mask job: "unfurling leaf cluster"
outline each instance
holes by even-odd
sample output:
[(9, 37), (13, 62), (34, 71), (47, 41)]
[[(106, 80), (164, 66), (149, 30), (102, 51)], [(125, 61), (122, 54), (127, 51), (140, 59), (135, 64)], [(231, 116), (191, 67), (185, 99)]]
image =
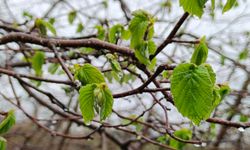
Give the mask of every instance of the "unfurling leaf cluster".
[(104, 120), (112, 113), (113, 99), (112, 93), (105, 82), (105, 80), (101, 72), (95, 67), (90, 64), (85, 64), (82, 66), (77, 65), (74, 67), (75, 71), (75, 79), (79, 80), (81, 82), (82, 86), (79, 91), (79, 98), (78, 98), (80, 106), (80, 109), (82, 113), (83, 118), (86, 123), (92, 121), (95, 116), (95, 112), (99, 114), (100, 114), (100, 120)]
[(131, 33), (131, 37), (130, 44), (131, 48), (135, 49), (135, 55), (138, 60), (143, 64), (147, 66), (149, 66), (155, 63), (157, 61), (155, 60), (150, 61), (149, 57), (154, 54), (156, 50), (156, 46), (153, 40), (152, 40), (154, 33), (154, 25), (155, 19), (152, 15), (147, 12), (143, 10), (136, 10), (138, 11), (134, 11), (132, 15), (134, 16), (129, 25), (129, 29)]

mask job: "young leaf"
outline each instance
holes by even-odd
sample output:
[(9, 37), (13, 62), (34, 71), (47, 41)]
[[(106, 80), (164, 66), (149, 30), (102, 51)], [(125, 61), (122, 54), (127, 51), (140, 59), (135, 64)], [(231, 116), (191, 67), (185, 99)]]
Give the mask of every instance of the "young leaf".
[(56, 20), (53, 16), (51, 19), (50, 17), (48, 22), (52, 25), (54, 25), (54, 24)]
[(191, 59), (191, 63), (193, 63), (197, 65), (199, 65), (206, 62), (206, 61), (208, 54), (208, 49), (206, 43), (205, 37), (201, 37), (203, 38), (201, 39), (199, 45), (197, 46), (196, 47)]
[(99, 25), (96, 25), (95, 27), (97, 30), (97, 37), (98, 39), (103, 40), (105, 37), (105, 28), (104, 30), (103, 26)]
[(108, 54), (106, 55), (111, 65), (113, 71), (118, 72), (116, 73), (121, 73), (122, 70), (120, 65), (118, 61), (117, 60), (117, 59), (114, 55), (110, 54)]
[(0, 135), (9, 131), (9, 130), (15, 123), (16, 118), (15, 120), (14, 110), (10, 110), (8, 113), (7, 117), (0, 123)]
[(7, 144), (5, 143), (7, 143), (6, 139), (5, 139), (2, 137), (0, 137), (0, 150), (6, 150)]
[[(213, 106), (216, 107), (218, 107), (216, 106), (220, 104), (218, 103), (220, 103), (222, 99), (220, 94), (219, 91), (220, 90), (219, 86), (215, 85), (213, 91), (213, 98), (214, 96), (213, 102)], [(211, 112), (213, 111), (212, 109)]]
[(38, 19), (40, 18), (36, 19), (35, 24), (35, 25), (39, 30), (42, 35), (46, 36), (47, 34), (47, 29), (54, 35), (56, 35), (56, 31), (52, 24), (49, 22), (47, 22), (42, 19)]
[(191, 14), (199, 17), (200, 19), (203, 13), (203, 8), (204, 8), (207, 1), (208, 0), (179, 0), (180, 6), (182, 6), (184, 10), (185, 11)]
[(105, 120), (112, 112), (113, 101), (113, 97), (111, 92), (106, 84), (107, 83), (100, 83), (98, 84), (89, 84), (85, 86), (82, 87), (79, 91), (80, 94), (78, 100), (79, 98), (80, 107), (82, 114), (83, 118), (86, 123), (92, 120), (93, 119), (95, 114), (94, 109), (95, 108), (97, 113), (99, 113), (99, 107), (100, 109), (100, 120)]
[(41, 76), (42, 74), (42, 65), (44, 64), (45, 60), (45, 56), (43, 52), (38, 52), (40, 51), (36, 52), (34, 56), (33, 56), (31, 60), (32, 68), (34, 69), (36, 76)]
[(45, 25), (43, 20), (38, 18), (38, 19), (35, 20), (35, 25), (39, 30), (39, 31), (42, 36), (46, 36), (47, 34), (47, 29)]
[(82, 23), (80, 23), (82, 22), (78, 23), (76, 31), (76, 33), (81, 33), (83, 31), (84, 27)]
[(95, 67), (90, 64), (84, 64), (84, 65), (77, 69), (76, 70), (75, 74), (75, 78), (79, 80), (82, 84), (83, 85), (95, 83), (101, 83), (105, 82), (105, 80), (101, 72)]
[(95, 116), (94, 107), (94, 101), (95, 99), (94, 94), (94, 90), (96, 87), (96, 85), (94, 84), (88, 84), (88, 85), (81, 87), (81, 89), (79, 91), (79, 98), (78, 98), (80, 106), (80, 110), (81, 110), (84, 121), (86, 123), (90, 122), (94, 117)]
[(244, 49), (244, 50), (240, 52), (239, 57), (238, 55), (239, 60), (244, 60), (248, 58), (249, 53), (248, 49)]
[(231, 90), (230, 88), (227, 84), (223, 84), (219, 86), (220, 90), (219, 88), (219, 93), (222, 99), (228, 94), (232, 91)]
[(227, 1), (224, 7), (223, 6), (223, 11), (222, 12), (224, 13), (230, 10), (237, 2), (237, 0), (227, 0)]
[[(183, 129), (176, 131), (174, 133), (175, 136), (184, 140), (190, 140), (192, 137), (192, 131), (188, 129), (183, 128)], [(179, 150), (183, 149), (183, 148), (186, 144), (187, 143), (180, 142), (172, 138), (171, 137), (169, 145), (174, 148), (178, 149)]]
[(55, 35), (56, 37), (57, 33), (53, 25), (49, 22), (43, 21), (43, 23), (48, 30), (54, 35)]
[(171, 91), (173, 95), (173, 98), (175, 105), (179, 111), (182, 115), (187, 117), (194, 122), (194, 123), (198, 125), (202, 119), (207, 119), (214, 108), (213, 102), (214, 98), (213, 95), (214, 85), (211, 79), (209, 72), (205, 66), (197, 66), (193, 64), (189, 63), (185, 63), (187, 64), (181, 64), (174, 69), (171, 79)]
[(118, 25), (114, 25), (114, 26), (110, 28), (109, 33), (109, 42), (114, 43), (116, 43), (117, 39), (119, 39), (123, 30), (124, 30), (124, 27), (120, 24), (116, 24)]
[(73, 23), (76, 17), (77, 13), (76, 11), (71, 11), (68, 15), (68, 21), (70, 24), (74, 24)]
[(102, 94), (101, 98), (96, 97), (98, 100), (99, 98), (99, 104), (100, 102), (99, 106), (101, 107), (100, 115), (100, 119), (102, 120), (105, 120), (112, 112), (113, 101), (113, 97), (111, 92), (105, 83), (101, 83), (103, 84), (99, 84), (98, 87), (100, 89), (100, 93)]

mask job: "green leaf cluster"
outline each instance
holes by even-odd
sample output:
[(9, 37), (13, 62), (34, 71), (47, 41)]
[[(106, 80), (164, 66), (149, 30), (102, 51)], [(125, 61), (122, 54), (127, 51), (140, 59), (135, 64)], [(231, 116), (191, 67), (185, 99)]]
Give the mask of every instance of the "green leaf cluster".
[(35, 20), (35, 25), (39, 30), (39, 31), (42, 36), (46, 36), (47, 34), (47, 30), (49, 30), (52, 34), (56, 36), (57, 35), (56, 30), (52, 24), (51, 23), (39, 18)]
[(140, 62), (148, 66), (151, 65), (152, 62), (155, 62), (155, 60), (151, 62), (149, 58), (149, 56), (155, 53), (156, 47), (156, 46), (153, 40), (152, 40), (154, 33), (154, 26), (155, 18), (150, 14), (143, 10), (137, 10), (132, 13), (133, 17), (129, 24), (129, 29), (131, 33), (131, 37), (130, 44), (131, 48), (135, 49), (135, 55)]
[(90, 122), (94, 117), (96, 112), (100, 114), (100, 120), (105, 120), (112, 112), (113, 101), (113, 97), (111, 92), (108, 87), (102, 74), (98, 69), (90, 64), (85, 64), (82, 66), (76, 65), (75, 68), (75, 79), (78, 79), (82, 84), (82, 86), (79, 91), (79, 96), (78, 98), (80, 106), (80, 109), (82, 113), (83, 118), (86, 123)]
[(216, 76), (212, 68), (209, 64), (204, 64), (206, 60), (207, 56), (207, 48), (203, 37), (200, 43), (196, 48), (191, 59), (191, 62), (178, 65), (174, 70), (171, 79), (171, 91), (173, 95), (173, 98), (175, 105), (180, 113), (184, 116), (188, 117), (191, 120), (197, 125), (201, 122), (200, 121), (208, 118), (214, 109), (221, 101), (224, 96), (229, 93), (230, 89), (227, 85), (219, 86), (215, 85)]

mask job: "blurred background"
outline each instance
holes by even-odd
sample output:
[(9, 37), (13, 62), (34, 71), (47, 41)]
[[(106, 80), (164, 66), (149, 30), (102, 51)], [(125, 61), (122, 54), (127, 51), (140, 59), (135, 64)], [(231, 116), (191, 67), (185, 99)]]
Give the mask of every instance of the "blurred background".
[[(159, 45), (167, 36), (184, 12), (177, 1), (171, 0), (92, 0), (0, 0), (0, 36), (8, 34), (1, 26), (10, 25), (26, 32), (30, 31), (34, 25), (34, 19), (41, 18), (48, 20), (54, 20), (52, 25), (56, 28), (58, 37), (67, 39), (93, 37), (98, 33), (96, 26), (100, 25), (107, 29), (118, 23), (127, 26), (133, 11), (140, 9), (145, 10), (156, 17), (154, 41)], [(250, 103), (250, 56), (249, 51), (250, 45), (250, 2), (246, 0), (238, 0), (238, 4), (230, 11), (222, 14), (222, 5), (226, 2), (222, 0), (217, 0), (215, 12), (212, 14), (210, 2), (206, 5), (205, 12), (201, 19), (194, 16), (188, 18), (175, 37), (184, 40), (197, 40), (203, 36), (207, 38), (209, 50), (208, 63), (211, 64), (217, 75), (217, 83), (228, 83), (232, 90), (215, 111), (212, 116), (238, 122), (247, 122), (250, 115), (249, 111)], [(131, 145), (128, 149), (162, 149), (152, 144), (145, 144), (137, 142), (140, 138), (112, 128), (105, 129), (108, 134), (93, 134), (94, 140), (78, 140), (59, 137), (45, 131), (33, 123), (23, 112), (10, 103), (14, 97), (18, 97), (23, 108), (26, 112), (39, 119), (40, 123), (52, 130), (78, 135), (88, 133), (93, 130), (71, 122), (66, 117), (62, 117), (41, 103), (51, 103), (49, 99), (40, 93), (34, 92), (44, 100), (39, 102), (27, 93), (15, 79), (10, 79), (7, 75), (0, 74), (0, 111), (7, 111), (12, 108), (16, 109), (17, 124), (5, 137), (8, 141), (8, 150), (19, 150), (76, 149), (120, 149), (119, 143), (130, 141)], [(172, 104), (163, 100), (162, 102), (168, 109), (169, 122), (174, 129), (187, 128), (191, 130), (193, 138), (205, 141), (203, 145), (188, 145), (183, 149), (246, 149), (250, 147), (249, 143), (250, 129), (231, 128), (203, 121), (200, 126), (194, 126), (188, 119), (183, 117)], [(113, 109), (123, 116), (138, 116), (153, 105), (153, 97), (146, 93), (115, 99)], [(178, 64), (189, 60), (193, 51), (193, 45), (182, 43), (174, 43), (167, 46), (157, 57), (157, 65), (166, 63), (173, 64)], [(15, 49), (21, 48), (19, 44), (12, 43), (5, 45), (0, 45), (0, 66), (4, 67), (8, 59), (15, 72), (25, 74), (34, 74), (34, 71), (23, 63), (24, 56), (20, 53), (15, 53)], [(52, 94), (71, 109), (80, 112), (77, 108), (77, 92), (69, 86), (43, 82), (39, 88)], [(76, 49), (69, 49), (61, 55), (72, 58), (66, 61), (69, 66), (79, 63), (89, 62), (104, 71), (110, 68), (105, 57), (99, 54), (73, 58)], [(142, 82), (126, 70), (128, 80), (124, 83), (119, 83), (114, 79), (110, 79), (108, 84), (113, 93), (118, 93), (138, 87)], [(161, 123), (164, 113), (160, 106), (155, 105), (150, 112), (146, 113), (142, 120), (156, 125)], [(68, 79), (60, 67), (52, 75), (48, 70), (51, 64), (47, 63), (43, 68), (43, 77), (64, 80)], [(113, 125), (124, 123), (124, 119), (113, 113), (106, 121)], [(148, 131), (148, 136), (153, 137), (160, 142), (159, 136), (164, 139), (158, 132)], [(139, 128), (146, 130), (144, 126), (138, 125), (129, 125), (124, 128), (135, 131)], [(73, 22), (68, 21), (71, 12), (78, 12)], [(146, 75), (136, 68), (130, 68), (145, 79)], [(165, 87), (169, 87), (169, 83), (161, 76), (159, 79)], [(159, 91), (154, 96), (158, 99), (165, 99)], [(128, 41), (121, 41), (118, 45), (129, 46)], [(83, 30), (77, 31), (81, 25)], [(45, 55), (49, 57), (54, 57), (50, 54)], [(42, 47), (31, 46), (38, 49)], [(54, 36), (50, 32), (48, 36)], [(34, 82), (26, 80), (34, 84)]]

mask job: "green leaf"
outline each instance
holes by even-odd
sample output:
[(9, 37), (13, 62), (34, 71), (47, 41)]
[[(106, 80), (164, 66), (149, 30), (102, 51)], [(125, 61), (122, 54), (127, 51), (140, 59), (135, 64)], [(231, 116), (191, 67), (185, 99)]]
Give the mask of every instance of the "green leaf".
[(248, 58), (249, 53), (248, 49), (244, 49), (244, 50), (240, 52), (239, 57), (238, 55), (239, 60), (244, 60)]
[[(137, 49), (138, 46), (141, 47), (140, 45), (143, 44), (145, 34), (147, 30), (150, 26), (153, 26), (154, 20), (154, 18), (149, 14), (146, 11), (142, 10), (136, 10), (138, 11), (134, 11), (132, 15), (135, 17), (130, 21), (129, 28), (129, 29), (131, 33), (131, 47)], [(150, 29), (153, 30), (153, 28)]]
[(239, 121), (242, 122), (247, 122), (248, 121), (248, 117), (244, 115), (241, 114), (240, 117)]
[(97, 25), (95, 27), (97, 30), (97, 38), (101, 40), (103, 40), (105, 37), (105, 28), (104, 30), (103, 26)]
[(74, 24), (73, 23), (76, 17), (77, 13), (76, 11), (72, 11), (70, 12), (69, 12), (68, 17), (68, 21), (70, 24)]
[(210, 114), (214, 108), (213, 102), (214, 98), (213, 95), (214, 85), (211, 79), (208, 69), (204, 66), (197, 66), (194, 64), (188, 63), (184, 63), (186, 64), (181, 64), (176, 67), (173, 72), (171, 79), (171, 91), (173, 95), (173, 98), (175, 105), (180, 113), (184, 116), (188, 117), (191, 120), (196, 124), (198, 125), (199, 124), (201, 120), (206, 119), (210, 116)]
[(88, 85), (81, 87), (81, 89), (79, 91), (79, 98), (78, 98), (80, 106), (80, 110), (81, 110), (84, 121), (86, 123), (90, 122), (94, 118), (95, 114), (94, 109), (94, 98), (95, 100), (94, 94), (94, 90), (96, 87), (96, 85), (94, 84), (88, 84)]
[(206, 40), (205, 37), (201, 37), (203, 38), (201, 39), (199, 45), (197, 46), (196, 47), (191, 59), (191, 63), (193, 63), (197, 65), (199, 65), (206, 62), (206, 61), (208, 54), (208, 49), (206, 44)]
[(48, 69), (48, 72), (52, 74), (55, 74), (58, 69), (60, 65), (57, 63), (54, 63), (50, 64), (50, 65)]
[(76, 31), (76, 33), (81, 33), (83, 31), (84, 27), (82, 23), (80, 23), (82, 22), (78, 23)]
[(0, 150), (6, 150), (7, 144), (5, 143), (7, 143), (6, 139), (5, 139), (2, 137), (0, 137)]
[(142, 63), (146, 65), (149, 65), (150, 64), (150, 60), (148, 59), (149, 55), (149, 52), (147, 50), (147, 44), (148, 43), (144, 42), (139, 46), (138, 45), (135, 51), (135, 55), (138, 60)]
[[(174, 133), (175, 136), (184, 140), (190, 140), (192, 137), (192, 131), (188, 129), (183, 128), (183, 129), (176, 131)], [(183, 149), (183, 148), (186, 144), (187, 143), (180, 142), (172, 138), (171, 137), (169, 145), (174, 148), (178, 149), (179, 150)]]
[(179, 0), (180, 6), (182, 6), (184, 10), (185, 11), (191, 14), (199, 17), (200, 19), (203, 14), (203, 8), (204, 8), (207, 1), (208, 0)]
[(42, 67), (45, 62), (45, 56), (43, 52), (42, 52), (39, 51), (35, 53), (31, 60), (32, 68), (34, 69), (36, 76), (41, 76), (42, 74)]
[(16, 120), (15, 117), (14, 110), (10, 110), (8, 113), (7, 117), (0, 123), (0, 135), (9, 131), (10, 128), (14, 125)]
[(54, 25), (55, 21), (56, 21), (54, 17), (51, 18), (50, 17), (48, 22), (52, 25)]
[(101, 72), (95, 67), (90, 64), (84, 64), (84, 65), (80, 67), (77, 70), (76, 68), (75, 78), (79, 80), (82, 84), (83, 85), (95, 83), (101, 83), (105, 82), (105, 80)]
[(230, 10), (233, 6), (237, 4), (237, 0), (227, 0), (227, 1), (224, 7), (223, 6), (223, 11), (222, 12), (224, 13)]

